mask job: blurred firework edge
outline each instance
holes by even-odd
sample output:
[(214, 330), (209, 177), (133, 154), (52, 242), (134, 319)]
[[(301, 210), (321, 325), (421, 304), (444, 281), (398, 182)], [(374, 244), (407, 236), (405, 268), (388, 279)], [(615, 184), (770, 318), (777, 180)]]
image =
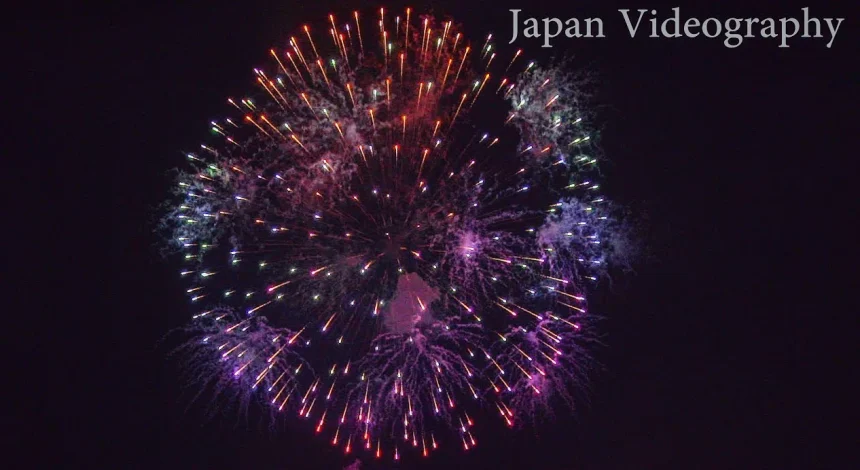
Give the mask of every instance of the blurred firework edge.
[(178, 351), (186, 360), (188, 376), (203, 394), (210, 384), (242, 401), (261, 400), (275, 413), (293, 413), (340, 451), (397, 460), (410, 453), (426, 456), (442, 446), (460, 446), (466, 451), (478, 444), (475, 421), (511, 427), (562, 402), (572, 407), (591, 367), (589, 349), (596, 340), (595, 323), (587, 308), (587, 295), (626, 248), (615, 209), (601, 194), (582, 81), (562, 64), (542, 68), (521, 50), (498, 52), (492, 34), (472, 43), (451, 19), (442, 20), (407, 9), (399, 14), (380, 9), (367, 16), (356, 11), (345, 21), (330, 15), (326, 24), (308, 24), (290, 36), (284, 47), (270, 49), (271, 64), (253, 71), (258, 88), (252, 96), (228, 99), (229, 116), (211, 122), (212, 137), (191, 153), (161, 223), (170, 249), (182, 256), (181, 276), (194, 309), (188, 339)]

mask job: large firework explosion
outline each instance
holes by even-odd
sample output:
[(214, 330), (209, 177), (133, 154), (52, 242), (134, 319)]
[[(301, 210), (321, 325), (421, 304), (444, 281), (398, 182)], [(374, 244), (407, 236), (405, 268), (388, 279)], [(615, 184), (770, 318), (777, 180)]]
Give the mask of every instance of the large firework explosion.
[(194, 377), (269, 403), (275, 411), (298, 414), (315, 431), (348, 454), (365, 448), (377, 457), (399, 459), (408, 448), (425, 456), (441, 446), (475, 447), (478, 416), (489, 425), (512, 426), (556, 395), (569, 403), (588, 366), (588, 343), (594, 339), (586, 306), (589, 285), (602, 275), (608, 252), (609, 211), (595, 181), (597, 160), (584, 124), (578, 82), (561, 68), (542, 68), (518, 50), (506, 55), (496, 50), (492, 35), (473, 44), (454, 23), (406, 10), (398, 16), (381, 9), (367, 18), (356, 12), (345, 22), (329, 16), (326, 26), (303, 26), (282, 48), (270, 49), (271, 65), (254, 70), (258, 90), (250, 97), (228, 99), (231, 114), (211, 123), (212, 138), (187, 156), (190, 169), (181, 173), (175, 202), (165, 219), (172, 244), (182, 250), (188, 295), (197, 309), (190, 327), (197, 332), (189, 346)]

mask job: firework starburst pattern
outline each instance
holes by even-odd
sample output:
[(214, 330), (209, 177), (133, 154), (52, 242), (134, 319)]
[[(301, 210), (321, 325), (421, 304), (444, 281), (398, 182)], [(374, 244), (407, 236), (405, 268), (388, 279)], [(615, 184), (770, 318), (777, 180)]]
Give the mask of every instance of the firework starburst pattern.
[(298, 422), (343, 452), (397, 460), (409, 454), (428, 456), (436, 449), (451, 445), (467, 450), (478, 445), (482, 426), (513, 426), (557, 397), (570, 404), (588, 369), (588, 346), (595, 338), (586, 299), (591, 287), (604, 273), (611, 247), (611, 213), (597, 183), (597, 162), (577, 81), (562, 67), (541, 67), (521, 50), (498, 51), (492, 34), (472, 42), (453, 21), (406, 10), (394, 13), (382, 9), (305, 25), (270, 53), (270, 64), (253, 71), (257, 88), (251, 95), (229, 98), (225, 116), (211, 122), (212, 136), (190, 154), (165, 220), (170, 242), (184, 257), (181, 272), (193, 310), (192, 372), (250, 399), (258, 399), (279, 414), (298, 416)]

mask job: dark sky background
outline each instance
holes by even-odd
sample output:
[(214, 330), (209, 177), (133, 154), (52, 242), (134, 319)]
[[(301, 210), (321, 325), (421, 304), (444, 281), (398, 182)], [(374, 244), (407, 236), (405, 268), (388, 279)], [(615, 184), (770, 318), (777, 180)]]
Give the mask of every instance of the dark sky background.
[[(748, 39), (737, 49), (726, 49), (718, 39), (629, 39), (616, 8), (652, 7), (664, 12), (680, 3), (683, 17), (776, 17), (801, 15), (800, 5), (744, 2), (694, 6), (689, 2), (564, 2), (554, 6), (466, 0), (408, 4), (414, 8), (453, 15), (473, 38), (493, 31), (499, 38), (510, 38), (509, 6), (533, 16), (602, 16), (607, 27), (605, 39), (558, 40), (554, 53), (568, 55), (599, 78), (595, 103), (607, 165), (604, 186), (609, 196), (644, 217), (640, 224), (645, 253), (634, 274), (620, 279), (599, 295), (606, 347), (596, 352), (605, 369), (594, 374), (590, 402), (571, 414), (565, 410), (536, 428), (483, 437), (474, 452), (433, 458), (425, 468), (614, 469), (703, 468), (816, 468), (832, 453), (816, 451), (811, 442), (833, 410), (803, 394), (825, 362), (807, 348), (813, 337), (804, 313), (815, 303), (802, 286), (817, 273), (801, 265), (817, 255), (808, 245), (823, 242), (820, 222), (837, 216), (832, 194), (812, 189), (857, 155), (857, 56), (856, 18), (849, 17), (847, 2), (809, 5), (814, 16), (848, 16), (830, 50), (823, 39), (793, 39), (789, 49), (778, 49), (776, 39)], [(107, 254), (111, 267), (97, 270), (75, 249), (75, 269), (55, 271), (75, 297), (54, 313), (62, 353), (50, 357), (51, 384), (35, 414), (53, 419), (56, 437), (44, 440), (29, 462), (85, 463), (91, 468), (176, 468), (339, 469), (351, 462), (298, 425), (277, 430), (230, 415), (208, 420), (182, 397), (181, 379), (158, 341), (167, 331), (184, 323), (190, 314), (174, 264), (158, 257), (152, 222), (169, 186), (168, 170), (183, 163), (182, 150), (194, 147), (207, 135), (207, 122), (226, 110), (225, 97), (252, 89), (252, 67), (268, 64), (267, 51), (305, 22), (322, 22), (330, 11), (344, 17), (357, 6), (367, 12), (379, 3), (282, 1), (206, 2), (160, 6), (147, 2), (120, 2), (103, 7), (34, 10), (15, 21), (19, 72), (34, 90), (12, 98), (26, 100), (23, 118), (34, 122), (16, 136), (23, 148), (47, 146), (27, 167), (44, 167), (57, 193), (35, 195), (58, 215), (54, 230), (83, 227), (86, 216), (107, 240), (85, 253)], [(67, 210), (72, 190), (86, 181), (86, 196), (74, 197), (79, 210)], [(88, 273), (101, 280), (77, 284), (77, 277)], [(84, 179), (67, 177), (67, 168), (85, 174)], [(518, 46), (537, 52), (537, 43), (520, 42)], [(846, 345), (843, 358), (857, 352)]]

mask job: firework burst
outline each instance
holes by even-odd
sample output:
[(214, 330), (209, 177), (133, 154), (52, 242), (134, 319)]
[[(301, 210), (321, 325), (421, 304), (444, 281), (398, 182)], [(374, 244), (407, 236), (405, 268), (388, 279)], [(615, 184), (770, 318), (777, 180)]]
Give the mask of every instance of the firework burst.
[(513, 427), (519, 412), (530, 412), (555, 393), (568, 398), (587, 368), (587, 284), (599, 278), (606, 260), (608, 216), (595, 179), (597, 159), (592, 155), (576, 81), (559, 68), (540, 68), (519, 50), (505, 55), (496, 50), (492, 35), (473, 43), (453, 23), (410, 11), (395, 15), (381, 9), (366, 18), (357, 11), (345, 20), (329, 16), (326, 26), (303, 26), (281, 47), (270, 50), (271, 64), (253, 71), (258, 90), (252, 96), (228, 99), (230, 114), (211, 123), (212, 139), (187, 156), (191, 168), (179, 177), (176, 203), (165, 218), (172, 244), (182, 251), (190, 300), (201, 309), (194, 320), (201, 333), (193, 342), (200, 363), (224, 377), (222, 386), (249, 389), (280, 411), (292, 411), (346, 454), (362, 449), (397, 460), (409, 448), (425, 456), (442, 445), (475, 447), (474, 418), (488, 409), (501, 415), (487, 421)]

